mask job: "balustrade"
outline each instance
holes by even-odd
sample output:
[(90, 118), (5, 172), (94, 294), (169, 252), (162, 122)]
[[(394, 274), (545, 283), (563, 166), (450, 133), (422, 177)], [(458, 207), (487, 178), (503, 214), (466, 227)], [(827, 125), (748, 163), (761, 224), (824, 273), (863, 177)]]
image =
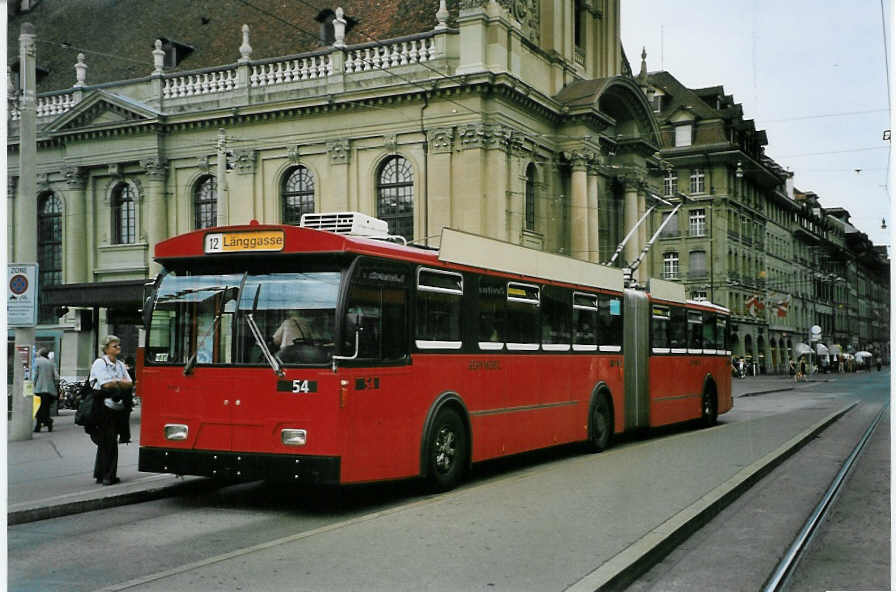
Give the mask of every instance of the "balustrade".
[(232, 91), (238, 87), (237, 71), (234, 67), (229, 69), (204, 72), (186, 73), (165, 78), (162, 93), (164, 98), (169, 99), (195, 96), (219, 93)]
[[(362, 44), (341, 48), (333, 48), (312, 53), (249, 63), (248, 87), (261, 88), (312, 80), (326, 79), (334, 75), (336, 64), (333, 59), (337, 52), (345, 52), (344, 73), (349, 74), (378, 70), (385, 70), (406, 65), (420, 64), (440, 57), (441, 50), (437, 48), (435, 32), (378, 43)], [(166, 74), (162, 75), (162, 99), (171, 100), (220, 94), (237, 90), (240, 85), (239, 65), (229, 65), (219, 68)], [(72, 92), (38, 96), (36, 108), (38, 117), (55, 117), (70, 110), (77, 103), (76, 93)], [(20, 120), (20, 110), (14, 105), (9, 108), (10, 120)], [(127, 85), (130, 81), (122, 81), (120, 85)], [(86, 87), (79, 90), (90, 92)]]
[(36, 113), (37, 117), (42, 117), (55, 116), (66, 112), (72, 108), (76, 103), (74, 94), (71, 93), (67, 94), (60, 94), (38, 97), (36, 104)]
[(433, 36), (427, 38), (416, 38), (394, 42), (394, 43), (348, 49), (345, 64), (345, 72), (347, 73), (386, 69), (403, 65), (419, 63), (433, 60), (437, 54)]

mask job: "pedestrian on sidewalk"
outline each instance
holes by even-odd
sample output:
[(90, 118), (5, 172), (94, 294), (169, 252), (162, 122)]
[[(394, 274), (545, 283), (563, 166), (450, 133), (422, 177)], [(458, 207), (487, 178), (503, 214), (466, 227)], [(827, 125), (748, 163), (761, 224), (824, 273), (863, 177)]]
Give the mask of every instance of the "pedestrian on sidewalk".
[(99, 415), (99, 422), (90, 432), (92, 440), (97, 444), (97, 450), (94, 469), (94, 477), (97, 483), (107, 485), (118, 484), (117, 469), (119, 434), (123, 443), (131, 440), (128, 426), (133, 394), (133, 383), (123, 362), (118, 359), (121, 349), (120, 338), (109, 334), (103, 341), (103, 355), (98, 358), (92, 366), (89, 379), (98, 403)]
[(49, 432), (53, 432), (53, 421), (50, 415), (50, 407), (58, 395), (57, 384), (59, 377), (54, 363), (49, 358), (49, 350), (45, 347), (40, 347), (35, 363), (33, 377), (35, 394), (40, 397), (40, 405), (36, 415), (36, 424), (33, 432), (40, 432), (42, 424), (46, 426)]

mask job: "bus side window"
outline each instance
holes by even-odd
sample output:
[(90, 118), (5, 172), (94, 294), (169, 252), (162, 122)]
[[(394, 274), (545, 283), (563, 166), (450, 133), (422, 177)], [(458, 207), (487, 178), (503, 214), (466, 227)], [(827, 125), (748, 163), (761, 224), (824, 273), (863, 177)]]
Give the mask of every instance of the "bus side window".
[(415, 337), (417, 347), (422, 349), (445, 348), (458, 350), (461, 346), (461, 316), (463, 289), (463, 278), (461, 274), (436, 270), (419, 268), (417, 274), (416, 315), (416, 326)]
[[(657, 349), (668, 350), (670, 342), (669, 336), (670, 314), (669, 308), (664, 307), (652, 306), (651, 332), (652, 348)], [(668, 351), (654, 352), (655, 353), (668, 353)]]
[(713, 350), (717, 349), (716, 316), (714, 313), (708, 312), (703, 312), (703, 348)]
[(728, 338), (728, 318), (720, 315), (716, 317), (716, 337), (717, 349), (722, 350), (728, 350), (727, 340)]
[(596, 350), (598, 345), (598, 329), (599, 321), (598, 317), (599, 307), (597, 295), (574, 292), (573, 297), (573, 345), (576, 350)]
[(568, 289), (552, 286), (545, 286), (542, 291), (542, 341), (543, 345), (564, 347), (549, 347), (544, 349), (563, 349), (568, 350), (571, 342), (570, 292)]
[(689, 310), (687, 314), (688, 340), (688, 349), (703, 349), (702, 315), (700, 311), (695, 311)]
[(478, 290), (478, 340), (480, 349), (494, 350), (503, 348), (504, 334), (505, 307), (506, 301), (504, 280), (480, 276)]
[(508, 282), (506, 287), (507, 293), (506, 316), (507, 322), (505, 328), (508, 349), (537, 349), (540, 342), (539, 335), (539, 321), (540, 291), (539, 286), (512, 282)]
[(671, 309), (670, 330), (670, 348), (675, 349), (683, 349), (687, 348), (687, 322), (686, 309), (679, 307), (674, 307)]
[(602, 294), (599, 300), (599, 317), (601, 324), (600, 339), (601, 337), (600, 345), (610, 347), (621, 347), (623, 342), (623, 324), (622, 299), (619, 297)]

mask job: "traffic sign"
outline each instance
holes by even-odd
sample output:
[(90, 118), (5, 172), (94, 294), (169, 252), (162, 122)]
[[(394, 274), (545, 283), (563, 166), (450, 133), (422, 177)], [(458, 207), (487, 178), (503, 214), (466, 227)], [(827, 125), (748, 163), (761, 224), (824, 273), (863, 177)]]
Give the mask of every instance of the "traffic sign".
[(8, 267), (8, 273), (7, 318), (9, 327), (34, 327), (37, 323), (37, 312), (38, 264), (22, 264), (10, 263)]

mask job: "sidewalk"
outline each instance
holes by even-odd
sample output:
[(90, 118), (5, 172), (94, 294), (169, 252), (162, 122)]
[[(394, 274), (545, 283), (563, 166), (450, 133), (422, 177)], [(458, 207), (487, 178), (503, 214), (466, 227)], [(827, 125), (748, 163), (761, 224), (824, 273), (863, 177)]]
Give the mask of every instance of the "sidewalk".
[(175, 494), (208, 481), (199, 477), (178, 478), (174, 476), (138, 472), (140, 406), (131, 415), (132, 444), (119, 446), (118, 475), (122, 482), (111, 486), (97, 485), (92, 477), (96, 448), (82, 427), (74, 424), (74, 410), (62, 410), (54, 420), (54, 430), (51, 434), (44, 428), (30, 440), (7, 442), (8, 490), (7, 500), (8, 524), (10, 525), (137, 502)]
[[(32, 440), (8, 442), (8, 508), (8, 525), (16, 524), (154, 499), (212, 485), (210, 480), (198, 477), (179, 478), (169, 475), (137, 472), (138, 463), (140, 407), (136, 407), (131, 417), (133, 443), (119, 446), (118, 475), (122, 482), (111, 486), (96, 484), (92, 476), (96, 447), (81, 427), (74, 425), (74, 411), (64, 410), (60, 416), (54, 418), (54, 431), (35, 433)], [(778, 375), (731, 379), (734, 397), (751, 396), (771, 392), (806, 388), (814, 382), (837, 380), (837, 374), (812, 376), (808, 382), (795, 383), (792, 377)]]
[(749, 376), (742, 379), (732, 377), (732, 393), (735, 398), (746, 396), (751, 396), (774, 392), (806, 388), (813, 383), (830, 382), (849, 375), (833, 374), (812, 374), (805, 381), (796, 383), (793, 376), (780, 374), (770, 375)]

